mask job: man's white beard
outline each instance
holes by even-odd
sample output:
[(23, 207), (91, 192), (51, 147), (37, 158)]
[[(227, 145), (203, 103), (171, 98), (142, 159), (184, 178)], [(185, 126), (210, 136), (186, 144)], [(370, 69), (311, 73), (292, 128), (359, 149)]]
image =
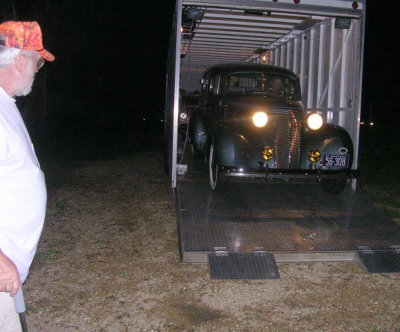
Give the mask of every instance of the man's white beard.
[(15, 94), (17, 96), (24, 96), (28, 95), (31, 91), (35, 76), (33, 76), (30, 81), (26, 86), (20, 88)]

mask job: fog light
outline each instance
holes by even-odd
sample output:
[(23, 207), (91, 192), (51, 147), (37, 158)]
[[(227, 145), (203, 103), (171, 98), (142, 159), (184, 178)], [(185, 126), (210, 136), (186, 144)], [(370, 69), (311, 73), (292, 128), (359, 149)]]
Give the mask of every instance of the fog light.
[(321, 157), (321, 154), (319, 150), (315, 149), (312, 150), (308, 152), (308, 157), (309, 161), (313, 162), (311, 163), (316, 163), (316, 162), (320, 161)]
[(180, 112), (180, 116), (179, 114), (181, 120), (185, 120), (187, 118), (187, 114), (183, 112), (181, 114)]
[(268, 161), (272, 159), (274, 155), (273, 149), (271, 147), (267, 146), (266, 146), (261, 153), (262, 157), (265, 161)]

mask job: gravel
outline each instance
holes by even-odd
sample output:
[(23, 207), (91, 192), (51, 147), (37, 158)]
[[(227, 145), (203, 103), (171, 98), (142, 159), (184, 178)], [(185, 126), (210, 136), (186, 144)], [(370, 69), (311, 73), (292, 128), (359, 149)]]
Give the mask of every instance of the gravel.
[(207, 265), (183, 265), (179, 259), (176, 220), (173, 198), (168, 178), (164, 174), (161, 151), (154, 149), (118, 156), (110, 160), (48, 162), (44, 165), (48, 186), (48, 208), (46, 222), (29, 277), (24, 286), (29, 332), (62, 331), (323, 331), (400, 331), (400, 274), (368, 274), (352, 263), (324, 263), (279, 265), (280, 279), (251, 281), (211, 281)]

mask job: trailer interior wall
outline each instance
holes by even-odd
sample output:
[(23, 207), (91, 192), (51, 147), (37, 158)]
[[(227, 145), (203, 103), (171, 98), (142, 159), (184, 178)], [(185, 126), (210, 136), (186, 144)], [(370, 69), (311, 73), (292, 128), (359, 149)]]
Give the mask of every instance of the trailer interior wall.
[(358, 141), (359, 120), (361, 100), (360, 87), (362, 70), (361, 63), (361, 56), (360, 19), (351, 19), (349, 29), (335, 29), (335, 18), (325, 18), (303, 31), (295, 31), (291, 34), (274, 43), (268, 53), (269, 63), (292, 70), (299, 75), (301, 84), (303, 100), (305, 107), (313, 110), (318, 109), (323, 115), (326, 122), (342, 126), (349, 132), (355, 145)]
[[(353, 1), (341, 0), (301, 0), (297, 5), (291, 0), (279, 0), (275, 2), (271, 0), (177, 0), (174, 26), (176, 33), (175, 44), (170, 46), (177, 62), (170, 69), (169, 75), (174, 75), (173, 124), (172, 128), (174, 140), (172, 154), (172, 186), (176, 187), (176, 140), (179, 97), (179, 87), (189, 92), (200, 89), (199, 82), (203, 71), (215, 64), (238, 62), (265, 62), (288, 68), (300, 76), (304, 103), (307, 108), (318, 109), (324, 116), (327, 122), (344, 126), (353, 139), (355, 151), (355, 161), (352, 168), (357, 168), (360, 115), (361, 111), (361, 90), (363, 46), (365, 17), (365, 0), (357, 2), (358, 8), (352, 8)], [(346, 28), (335, 27), (337, 18), (350, 19), (350, 26)], [(182, 17), (182, 11), (196, 13)]]

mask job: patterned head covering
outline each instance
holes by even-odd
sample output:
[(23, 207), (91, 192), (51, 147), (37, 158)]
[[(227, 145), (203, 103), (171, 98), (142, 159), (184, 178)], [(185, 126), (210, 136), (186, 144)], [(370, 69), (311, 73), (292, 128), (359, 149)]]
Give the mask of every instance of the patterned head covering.
[(54, 61), (55, 57), (51, 53), (44, 49), (42, 42), (42, 35), (40, 27), (38, 23), (34, 21), (28, 22), (8, 21), (0, 24), (0, 34), (4, 36), (0, 36), (0, 45), (2, 45), (10, 48), (14, 48), (32, 51), (37, 51), (45, 60), (50, 61)]

